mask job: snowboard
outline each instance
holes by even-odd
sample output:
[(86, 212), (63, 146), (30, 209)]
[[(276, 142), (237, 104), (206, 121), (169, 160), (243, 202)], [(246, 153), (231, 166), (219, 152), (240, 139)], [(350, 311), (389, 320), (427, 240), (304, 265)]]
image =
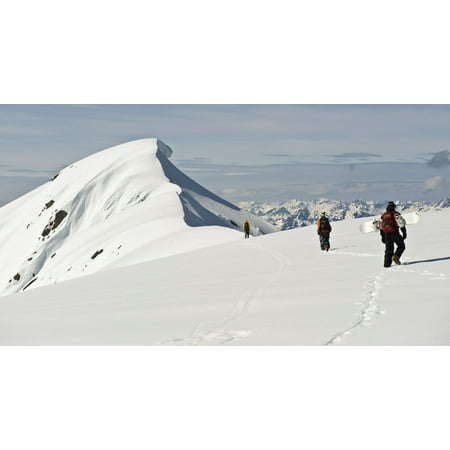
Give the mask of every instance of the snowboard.
[[(361, 233), (367, 234), (365, 233), (375, 232), (380, 230), (381, 222), (381, 218), (375, 218), (375, 219), (361, 223), (359, 227)], [(401, 214), (407, 225), (410, 225), (418, 223), (420, 219), (420, 214), (416, 211), (408, 213)]]

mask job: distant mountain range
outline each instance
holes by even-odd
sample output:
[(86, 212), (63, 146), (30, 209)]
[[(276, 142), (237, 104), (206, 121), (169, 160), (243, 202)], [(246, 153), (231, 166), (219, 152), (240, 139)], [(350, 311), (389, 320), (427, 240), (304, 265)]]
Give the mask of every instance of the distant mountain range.
[[(252, 202), (240, 202), (238, 206), (276, 226), (279, 230), (287, 230), (310, 225), (316, 222), (322, 212), (326, 213), (330, 220), (335, 221), (365, 217), (369, 217), (381, 215), (385, 210), (387, 201), (371, 201), (357, 200), (349, 202), (326, 199), (322, 198), (315, 201), (290, 200), (285, 202), (258, 203)], [(396, 201), (397, 208), (399, 212), (418, 211), (437, 211), (450, 208), (450, 197), (436, 203), (409, 201)]]

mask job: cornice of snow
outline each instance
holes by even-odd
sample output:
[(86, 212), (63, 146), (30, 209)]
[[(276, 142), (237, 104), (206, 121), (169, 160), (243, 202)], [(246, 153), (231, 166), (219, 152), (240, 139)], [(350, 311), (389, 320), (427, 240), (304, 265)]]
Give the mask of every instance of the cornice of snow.
[(167, 145), (162, 141), (159, 139), (157, 139), (157, 152), (165, 157), (169, 159), (173, 153), (173, 150)]

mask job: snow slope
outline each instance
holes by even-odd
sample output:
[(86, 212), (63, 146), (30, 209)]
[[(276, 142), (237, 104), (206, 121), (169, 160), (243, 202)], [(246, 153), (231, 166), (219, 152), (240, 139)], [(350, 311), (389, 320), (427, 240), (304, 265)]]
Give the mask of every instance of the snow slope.
[[(450, 249), (448, 233), (449, 211), (423, 213), (420, 223), (408, 227), (407, 249), (403, 259), (406, 265), (383, 269), (383, 247), (377, 234), (362, 235), (357, 231), (362, 219), (334, 222), (331, 242), (332, 250), (328, 253), (321, 252), (314, 227), (306, 227), (247, 239), (228, 239), (230, 230), (223, 228), (214, 229), (215, 246), (204, 246), (203, 233), (189, 251), (172, 255), (166, 250), (161, 250), (162, 258), (102, 271), (80, 278), (0, 298), (0, 344), (8, 345), (450, 345)], [(133, 250), (133, 259), (138, 262), (148, 258), (148, 248), (144, 246)]]
[[(227, 202), (196, 183), (173, 166), (168, 159), (173, 151), (158, 139), (142, 139), (113, 147), (90, 156), (67, 167), (47, 183), (0, 209), (0, 245), (2, 252), (0, 263), (0, 296), (75, 278), (112, 267), (119, 267), (207, 246), (240, 239), (243, 235), (239, 231), (245, 218), (249, 218), (252, 224), (252, 234), (257, 235), (276, 231), (275, 227)], [(210, 225), (207, 230), (199, 225)]]

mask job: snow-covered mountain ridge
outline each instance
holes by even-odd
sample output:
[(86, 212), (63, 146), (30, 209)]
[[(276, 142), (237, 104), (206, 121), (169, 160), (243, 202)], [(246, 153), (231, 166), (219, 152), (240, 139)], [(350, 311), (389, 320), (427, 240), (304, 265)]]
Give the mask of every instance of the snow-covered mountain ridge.
[[(113, 147), (91, 155), (65, 168), (45, 184), (12, 202), (0, 208), (0, 245), (2, 249), (0, 260), (0, 295), (12, 293), (78, 277), (113, 267), (119, 267), (183, 252), (191, 249), (240, 239), (242, 222), (247, 218), (251, 219), (253, 235), (270, 233), (278, 230), (262, 219), (251, 215), (207, 190), (178, 170), (169, 160), (172, 150), (159, 139), (142, 139)], [(135, 256), (138, 249), (140, 257)]]
[[(238, 206), (258, 216), (271, 223), (281, 230), (287, 230), (310, 225), (316, 222), (321, 213), (325, 212), (332, 221), (377, 216), (382, 214), (385, 210), (387, 201), (371, 201), (357, 200), (348, 202), (324, 199), (322, 198), (315, 201), (303, 201), (294, 199), (284, 202), (258, 203), (254, 202), (239, 202)], [(422, 212), (429, 211), (438, 211), (450, 209), (450, 197), (436, 203), (409, 201), (396, 201), (397, 209), (401, 212), (418, 211)]]

